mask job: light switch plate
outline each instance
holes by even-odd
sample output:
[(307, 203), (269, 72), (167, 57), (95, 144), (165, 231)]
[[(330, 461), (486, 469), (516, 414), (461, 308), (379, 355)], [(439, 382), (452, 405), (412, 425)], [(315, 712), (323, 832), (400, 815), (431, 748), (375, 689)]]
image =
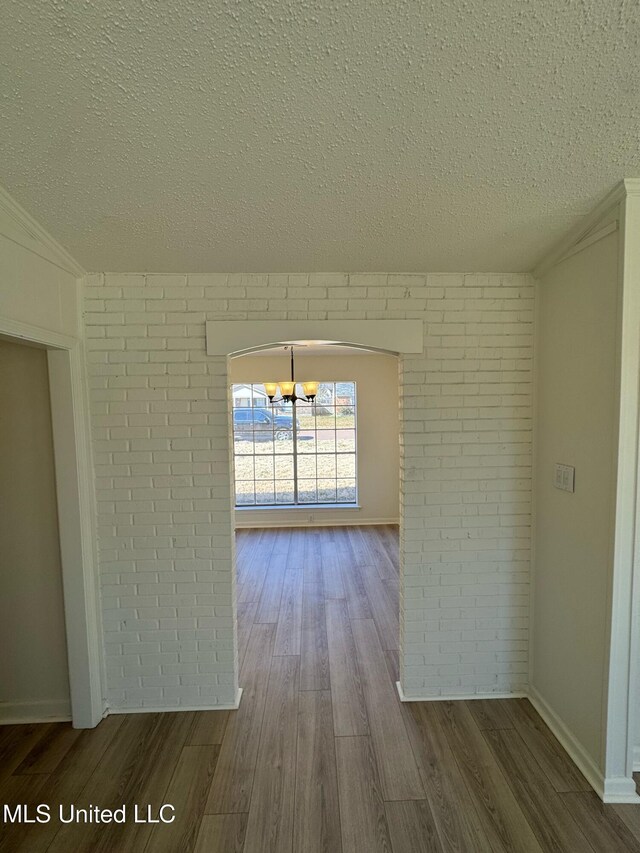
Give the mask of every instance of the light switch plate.
[(554, 487), (571, 493), (575, 492), (575, 467), (559, 463), (555, 463), (554, 480)]

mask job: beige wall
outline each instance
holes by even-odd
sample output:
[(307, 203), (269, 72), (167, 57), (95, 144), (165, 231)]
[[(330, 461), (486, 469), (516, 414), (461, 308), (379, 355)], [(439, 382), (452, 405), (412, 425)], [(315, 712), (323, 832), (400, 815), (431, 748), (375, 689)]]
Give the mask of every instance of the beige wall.
[[(379, 354), (306, 355), (300, 350), (296, 356), (296, 374), (300, 379), (307, 378), (322, 381), (355, 381), (357, 398), (358, 496), (359, 509), (275, 510), (241, 510), (236, 512), (236, 525), (274, 523), (309, 523), (309, 516), (313, 515), (313, 523), (360, 523), (397, 521), (399, 516), (399, 422), (398, 399), (398, 359), (394, 356)], [(287, 377), (289, 369), (288, 357), (284, 352), (273, 355), (247, 355), (231, 359), (230, 377), (233, 383), (274, 381)]]
[[(617, 314), (618, 306), (618, 236), (615, 232), (553, 267), (539, 282), (539, 325), (537, 354), (536, 522), (533, 621), (532, 684), (597, 765), (603, 767), (603, 708), (608, 650), (608, 618), (612, 560), (616, 438), (617, 432), (616, 395)], [(575, 494), (552, 487), (555, 462), (575, 466)]]
[(47, 364), (47, 351), (0, 340), (0, 528), (0, 704), (0, 720), (41, 718), (69, 715), (69, 687), (65, 632)]

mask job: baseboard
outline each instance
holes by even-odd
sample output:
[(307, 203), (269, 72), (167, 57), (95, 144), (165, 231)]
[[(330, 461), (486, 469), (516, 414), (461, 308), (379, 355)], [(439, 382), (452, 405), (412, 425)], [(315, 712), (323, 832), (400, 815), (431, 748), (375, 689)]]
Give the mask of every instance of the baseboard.
[(0, 703), (0, 725), (35, 723), (62, 722), (72, 721), (70, 700), (48, 700), (23, 703)]
[(580, 770), (599, 797), (606, 803), (636, 803), (640, 802), (633, 779), (625, 777), (606, 778), (598, 766), (560, 717), (536, 689), (530, 684), (528, 698), (540, 716), (548, 726), (572, 760)]
[[(640, 799), (633, 779), (625, 777), (605, 777), (597, 765), (562, 720), (533, 686), (529, 686), (525, 692), (503, 693), (482, 693), (430, 696), (406, 694), (398, 680), (396, 687), (401, 702), (464, 701), (480, 699), (528, 698), (538, 713), (597, 794), (606, 803), (640, 803)], [(640, 766), (640, 747), (634, 750), (634, 769)]]
[(421, 702), (444, 701), (464, 701), (486, 699), (507, 699), (524, 698), (528, 695), (524, 692), (496, 693), (476, 693), (445, 695), (413, 695), (405, 693), (399, 681), (395, 684), (401, 702)]
[(604, 775), (593, 759), (588, 753), (559, 716), (551, 707), (533, 685), (530, 685), (528, 698), (540, 716), (548, 726), (576, 765), (596, 792), (602, 797), (604, 792)]
[(301, 527), (310, 528), (345, 526), (354, 526), (399, 525), (399, 518), (385, 518), (363, 519), (355, 515), (341, 518), (325, 518), (320, 514), (311, 522), (303, 517), (297, 518), (293, 516), (277, 516), (271, 515), (266, 518), (262, 517), (253, 519), (238, 519), (237, 513), (234, 525), (236, 529), (292, 528), (297, 528)]
[(112, 707), (108, 708), (106, 715), (131, 714), (142, 713), (163, 713), (182, 712), (205, 711), (238, 710), (243, 692), (243, 688), (238, 688), (237, 691), (235, 701), (231, 703), (206, 705), (185, 705), (169, 707), (164, 706), (160, 706)]
[(634, 780), (628, 777), (604, 778), (603, 790), (601, 797), (604, 803), (613, 804), (620, 804), (624, 803), (639, 804), (640, 800)]

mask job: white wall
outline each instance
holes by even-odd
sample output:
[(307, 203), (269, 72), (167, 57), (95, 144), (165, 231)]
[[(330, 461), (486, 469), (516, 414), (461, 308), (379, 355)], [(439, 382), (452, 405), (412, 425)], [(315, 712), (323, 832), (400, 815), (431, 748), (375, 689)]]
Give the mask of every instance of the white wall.
[[(307, 355), (301, 347), (296, 355), (296, 372), (298, 376), (312, 378), (322, 381), (356, 381), (357, 400), (358, 509), (313, 509), (313, 520), (315, 524), (397, 522), (399, 518), (399, 419), (398, 396), (398, 357), (381, 354), (347, 354)], [(282, 352), (276, 355), (245, 355), (230, 360), (230, 382), (262, 382), (289, 376), (287, 356)], [(254, 526), (308, 523), (310, 510), (242, 510), (236, 511), (236, 526)]]
[(46, 351), (0, 340), (0, 538), (0, 721), (42, 719), (51, 716), (70, 716), (69, 685), (63, 602), (48, 375)]
[(230, 477), (227, 358), (205, 353), (206, 320), (411, 319), (424, 322), (425, 349), (400, 359), (400, 449), (403, 574), (402, 682), (406, 693), (416, 697), (517, 693), (527, 689), (531, 472), (533, 281), (528, 275), (404, 275), (402, 274), (224, 275), (99, 274), (85, 278), (85, 316), (92, 395), (93, 448), (99, 491), (100, 554), (110, 707), (203, 707), (235, 700), (233, 655), (234, 581), (232, 543), (233, 509)]
[[(609, 647), (608, 622), (610, 607), (618, 418), (616, 388), (618, 285), (618, 235), (616, 231), (552, 267), (538, 283), (536, 466), (536, 520), (533, 618), (532, 685), (598, 767), (604, 769), (603, 715)], [(553, 488), (553, 469), (556, 462), (575, 466), (575, 494)]]

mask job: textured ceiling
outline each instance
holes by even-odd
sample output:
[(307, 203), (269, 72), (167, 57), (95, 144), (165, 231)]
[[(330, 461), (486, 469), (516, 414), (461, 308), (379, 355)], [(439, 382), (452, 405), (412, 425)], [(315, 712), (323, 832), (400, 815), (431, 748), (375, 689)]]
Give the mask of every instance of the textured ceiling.
[(0, 39), (0, 181), (88, 270), (235, 271), (393, 270), (397, 271), (526, 270), (620, 178), (640, 174), (640, 5), (634, 0), (311, 0), (37, 0), (2, 0)]

